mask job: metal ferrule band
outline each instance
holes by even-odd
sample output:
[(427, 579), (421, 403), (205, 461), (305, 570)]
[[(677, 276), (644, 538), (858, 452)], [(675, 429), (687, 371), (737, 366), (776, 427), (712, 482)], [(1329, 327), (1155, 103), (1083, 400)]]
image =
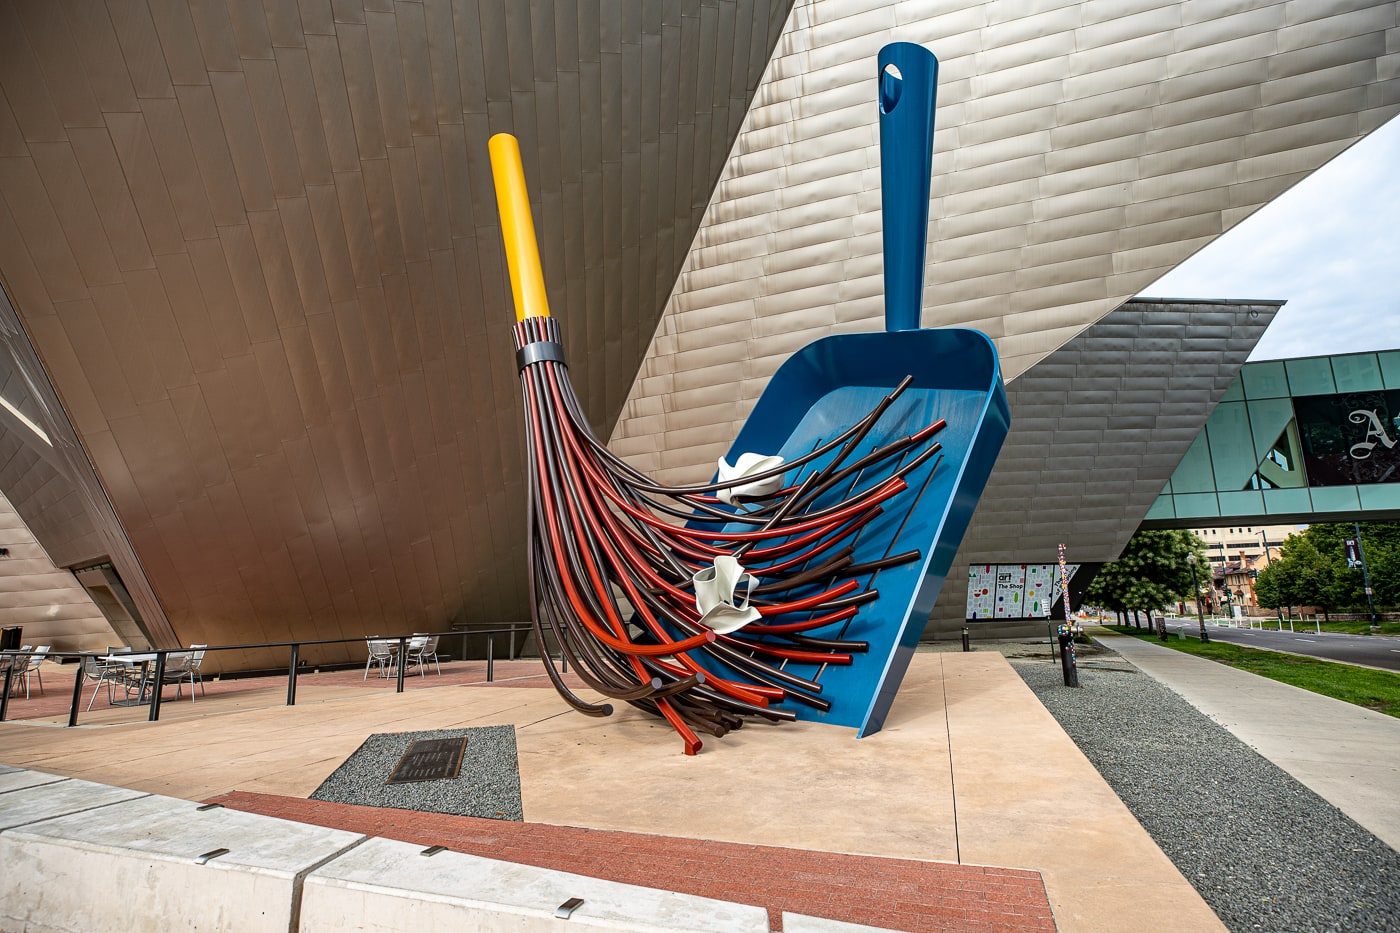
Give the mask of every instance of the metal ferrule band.
[(517, 350), (516, 356), (517, 366), (521, 370), (530, 365), (544, 361), (551, 361), (566, 364), (564, 349), (561, 344), (556, 341), (535, 341), (524, 346)]

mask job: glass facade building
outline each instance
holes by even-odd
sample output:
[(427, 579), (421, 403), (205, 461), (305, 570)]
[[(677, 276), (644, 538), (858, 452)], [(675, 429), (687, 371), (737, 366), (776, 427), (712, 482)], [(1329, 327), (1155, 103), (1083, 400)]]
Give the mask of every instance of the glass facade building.
[(1381, 352), (1246, 363), (1146, 516), (1148, 525), (1190, 526), (1239, 519), (1266, 522), (1351, 520), (1358, 517), (1393, 519), (1400, 516), (1400, 349)]

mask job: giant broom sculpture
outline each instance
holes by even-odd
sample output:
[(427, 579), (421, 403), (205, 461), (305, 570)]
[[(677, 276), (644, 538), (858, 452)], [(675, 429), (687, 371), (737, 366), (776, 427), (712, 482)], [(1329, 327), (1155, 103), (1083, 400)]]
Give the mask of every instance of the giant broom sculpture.
[[(913, 128), (899, 132), (927, 139), (904, 173), (923, 182), (891, 202), (890, 168), (886, 168), (887, 292), (899, 292), (901, 312), (887, 311), (888, 333), (827, 338), (797, 353), (775, 376), (713, 483), (679, 487), (657, 484), (615, 456), (592, 434), (570, 382), (557, 323), (550, 317), (518, 147), (509, 134), (493, 136), (489, 145), (517, 319), (515, 337), (525, 411), (529, 508), (528, 566), (535, 634), (542, 647), (554, 641), (588, 688), (668, 720), (692, 755), (702, 747), (697, 731), (720, 737), (752, 718), (774, 721), (807, 718), (858, 726), (863, 734), (878, 731), (1006, 430), (1006, 408), (994, 352), (984, 335), (966, 330), (918, 331), (936, 63), (920, 46), (896, 44), (881, 52), (882, 147), (891, 163), (884, 131), (902, 95)], [(890, 262), (890, 217), (910, 214), (903, 202), (922, 204), (917, 224), (919, 247)], [(587, 715), (609, 715), (611, 704), (588, 702), (571, 691), (544, 650), (550, 681), (571, 706)], [(869, 672), (842, 680), (858, 654), (875, 653)], [(945, 453), (936, 437), (946, 429), (959, 448)]]

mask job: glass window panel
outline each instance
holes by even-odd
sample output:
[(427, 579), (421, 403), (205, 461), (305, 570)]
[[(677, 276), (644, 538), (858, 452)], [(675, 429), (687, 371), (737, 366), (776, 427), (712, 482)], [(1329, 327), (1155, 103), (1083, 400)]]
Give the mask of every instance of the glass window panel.
[(1331, 486), (1329, 487), (1317, 487), (1310, 490), (1313, 507), (1316, 512), (1347, 512), (1354, 511), (1360, 508), (1356, 486)]
[[(1254, 455), (1257, 463), (1262, 463), (1279, 442), (1280, 437), (1293, 419), (1294, 413), (1291, 399), (1250, 400), (1247, 404)], [(1297, 459), (1290, 459), (1289, 469), (1296, 469)]]
[[(1263, 500), (1261, 492), (1256, 490), (1233, 492), (1220, 492), (1219, 497), (1219, 503), (1222, 514), (1236, 516), (1262, 514), (1264, 510)], [(1232, 528), (1232, 533), (1238, 530)]]
[(1202, 431), (1193, 442), (1171, 477), (1171, 488), (1174, 495), (1185, 493), (1208, 492), (1215, 490), (1213, 471), (1211, 465), (1206, 433)]
[(1188, 518), (1201, 517), (1215, 518), (1219, 516), (1219, 508), (1216, 495), (1212, 493), (1194, 493), (1174, 496), (1174, 502), (1178, 517)]
[(1333, 394), (1337, 391), (1328, 358), (1290, 360), (1285, 362), (1291, 394), (1300, 396)]
[(1231, 384), (1220, 401), (1240, 401), (1244, 400), (1244, 394), (1241, 376), (1237, 375), (1235, 379)]
[(1400, 510), (1400, 483), (1370, 485), (1358, 487), (1359, 496), (1362, 508), (1370, 510)]
[(1374, 391), (1383, 389), (1383, 385), (1378, 361), (1374, 354), (1356, 354), (1331, 358), (1331, 363), (1335, 381), (1338, 392)]
[(1282, 488), (1301, 488), (1307, 485), (1303, 456), (1296, 423), (1290, 420), (1285, 429), (1260, 459), (1250, 483), (1251, 488), (1261, 489)]
[(1215, 489), (1228, 491), (1241, 490), (1247, 487), (1258, 463), (1253, 452), (1253, 445), (1250, 441), (1249, 421), (1245, 403), (1221, 403), (1209, 417), (1205, 430), (1209, 443), (1210, 454), (1214, 471)]
[(1266, 513), (1274, 515), (1293, 514), (1306, 514), (1312, 511), (1312, 503), (1308, 489), (1275, 489), (1262, 491)]
[(1256, 363), (1248, 363), (1241, 368), (1241, 377), (1246, 397), (1253, 399), (1266, 398), (1279, 398), (1288, 396), (1288, 385), (1283, 362), (1277, 361)]
[(1157, 498), (1146, 514), (1145, 519), (1167, 519), (1176, 517), (1174, 506), (1174, 497), (1165, 493)]
[(1380, 352), (1377, 356), (1385, 387), (1400, 389), (1400, 350)]

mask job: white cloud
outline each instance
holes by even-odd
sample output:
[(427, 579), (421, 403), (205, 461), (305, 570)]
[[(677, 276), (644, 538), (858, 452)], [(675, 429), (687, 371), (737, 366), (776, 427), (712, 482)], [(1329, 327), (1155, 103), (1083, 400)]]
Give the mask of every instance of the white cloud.
[(1214, 299), (1287, 299), (1251, 356), (1252, 361), (1400, 348), (1400, 230), (1395, 229), (1400, 212), (1400, 118), (1381, 127), (1142, 292), (1155, 297)]

